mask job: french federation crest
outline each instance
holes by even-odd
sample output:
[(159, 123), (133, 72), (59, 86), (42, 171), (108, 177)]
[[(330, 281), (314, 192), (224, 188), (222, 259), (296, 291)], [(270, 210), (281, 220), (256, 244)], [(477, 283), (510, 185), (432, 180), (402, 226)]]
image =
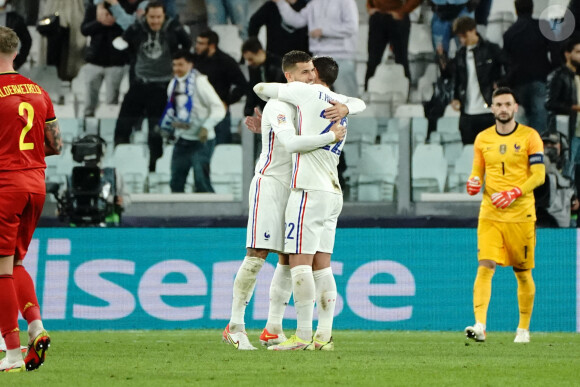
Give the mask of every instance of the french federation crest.
[(521, 148), (522, 147), (518, 144), (516, 143), (515, 142), (514, 147), (515, 152), (519, 152)]
[(505, 154), (507, 149), (507, 146), (505, 144), (501, 144), (499, 148), (500, 154)]

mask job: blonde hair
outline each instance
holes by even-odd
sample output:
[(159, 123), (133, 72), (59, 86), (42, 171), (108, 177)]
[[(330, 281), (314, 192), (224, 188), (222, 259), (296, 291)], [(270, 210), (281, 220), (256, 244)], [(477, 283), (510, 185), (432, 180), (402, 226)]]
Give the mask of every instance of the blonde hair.
[(19, 40), (18, 36), (16, 34), (13, 30), (9, 28), (4, 26), (0, 26), (0, 54), (13, 54), (18, 52)]

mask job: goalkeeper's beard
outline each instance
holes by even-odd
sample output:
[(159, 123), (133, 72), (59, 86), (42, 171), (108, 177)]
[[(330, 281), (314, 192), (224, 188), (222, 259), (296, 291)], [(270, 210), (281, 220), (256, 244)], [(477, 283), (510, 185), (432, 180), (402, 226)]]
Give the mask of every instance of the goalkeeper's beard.
[(512, 114), (506, 113), (508, 117), (509, 118), (502, 118), (501, 119), (500, 114), (495, 115), (495, 119), (499, 122), (503, 124), (504, 124), (508, 123), (513, 120), (514, 116), (514, 114)]

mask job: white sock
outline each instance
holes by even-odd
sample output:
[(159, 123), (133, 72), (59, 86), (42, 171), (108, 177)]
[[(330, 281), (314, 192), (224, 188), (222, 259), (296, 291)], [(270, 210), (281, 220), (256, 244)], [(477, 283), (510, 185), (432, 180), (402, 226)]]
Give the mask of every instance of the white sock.
[(231, 318), (229, 323), (230, 331), (234, 333), (243, 331), (245, 327), (245, 322), (244, 318), (247, 304), (248, 304), (252, 296), (256, 282), (256, 279), (259, 272), (265, 261), (266, 260), (256, 257), (250, 257), (246, 256), (239, 269), (234, 280), (233, 295)]
[(310, 341), (312, 340), (312, 322), (315, 297), (315, 286), (312, 271), (312, 267), (308, 265), (300, 265), (291, 269), (294, 300), (297, 316), (297, 329), (296, 334), (300, 339)]
[(15, 362), (23, 360), (22, 353), (19, 345), (19, 347), (15, 349), (10, 349), (6, 351), (6, 358), (9, 363), (15, 363)]
[(28, 324), (28, 332), (30, 341), (34, 340), (44, 329), (43, 325), (42, 320), (34, 320)]
[(315, 337), (317, 340), (325, 342), (329, 341), (332, 335), (332, 327), (337, 295), (337, 291), (335, 279), (332, 273), (332, 269), (330, 267), (312, 272), (316, 288), (316, 302), (318, 314), (318, 324)]
[(269, 295), (269, 304), (268, 319), (266, 324), (266, 328), (269, 333), (278, 334), (283, 333), (282, 324), (285, 310), (292, 294), (292, 278), (289, 265), (283, 265), (278, 263), (275, 270), (271, 283)]

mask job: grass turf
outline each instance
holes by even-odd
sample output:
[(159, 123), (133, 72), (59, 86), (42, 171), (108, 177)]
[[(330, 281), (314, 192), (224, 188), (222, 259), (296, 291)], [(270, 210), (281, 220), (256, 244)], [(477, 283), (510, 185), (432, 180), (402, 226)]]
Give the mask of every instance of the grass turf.
[[(514, 333), (488, 332), (487, 343), (477, 343), (466, 340), (461, 332), (378, 331), (335, 331), (335, 352), (308, 351), (274, 352), (261, 347), (256, 351), (237, 351), (231, 346), (221, 342), (221, 330), (176, 330), (172, 331), (125, 331), (51, 332), (52, 343), (45, 364), (34, 372), (4, 374), (0, 376), (3, 386), (33, 385), (38, 386), (84, 386), (133, 385), (137, 386), (278, 385), (416, 386), (420, 385), (439, 386), (493, 386), (578, 385), (580, 373), (580, 335), (572, 333), (532, 333), (532, 342), (528, 344), (513, 344)], [(259, 331), (249, 331), (250, 340), (257, 346)]]

